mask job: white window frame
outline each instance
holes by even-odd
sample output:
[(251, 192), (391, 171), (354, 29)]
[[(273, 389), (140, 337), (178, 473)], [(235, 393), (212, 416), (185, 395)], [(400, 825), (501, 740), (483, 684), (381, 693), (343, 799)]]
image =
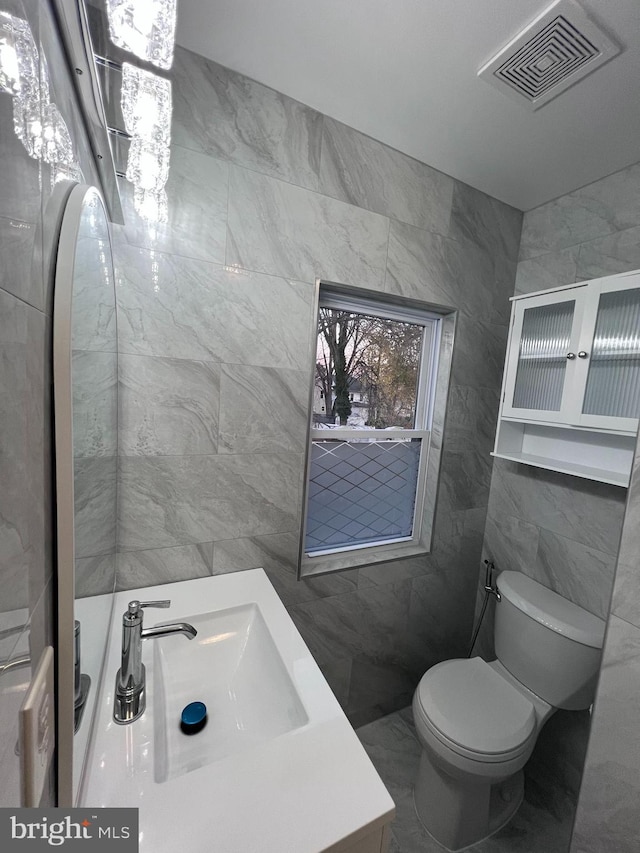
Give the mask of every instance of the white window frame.
[[(300, 550), (300, 576), (307, 576), (422, 553), (428, 553), (430, 545), (432, 516), (427, 537), (424, 528), (425, 498), (427, 491), (427, 480), (437, 476), (439, 464), (430, 466), (431, 436), (439, 372), (439, 357), (441, 346), (443, 315), (426, 307), (409, 304), (409, 300), (399, 300), (400, 304), (366, 296), (337, 293), (331, 285), (330, 289), (320, 288), (314, 319), (312, 396), (314, 386), (319, 308), (325, 307), (362, 314), (367, 314), (422, 326), (424, 330), (422, 350), (417, 382), (415, 425), (411, 430), (360, 430), (348, 428), (314, 429), (312, 424), (309, 430)], [(362, 543), (307, 553), (305, 549), (308, 506), (308, 488), (311, 465), (311, 449), (313, 441), (342, 440), (365, 438), (372, 440), (393, 440), (395, 436), (405, 438), (421, 438), (421, 450), (412, 523), (412, 536), (375, 543)]]

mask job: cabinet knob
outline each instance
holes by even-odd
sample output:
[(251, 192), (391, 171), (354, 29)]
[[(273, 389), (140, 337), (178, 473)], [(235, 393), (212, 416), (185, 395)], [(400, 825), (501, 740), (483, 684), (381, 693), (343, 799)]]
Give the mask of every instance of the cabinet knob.
[(566, 357), (567, 357), (568, 360), (574, 360), (576, 357), (575, 353), (571, 352), (569, 352)]
[(582, 359), (586, 359), (588, 357), (588, 353), (585, 351), (579, 351), (578, 353), (578, 357)]

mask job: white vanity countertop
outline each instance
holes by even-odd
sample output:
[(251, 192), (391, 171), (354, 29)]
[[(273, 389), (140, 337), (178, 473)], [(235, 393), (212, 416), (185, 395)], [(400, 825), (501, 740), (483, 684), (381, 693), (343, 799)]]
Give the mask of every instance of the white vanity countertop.
[[(213, 853), (317, 853), (342, 850), (391, 821), (395, 805), (262, 568), (177, 583), (122, 592), (115, 597), (114, 621), (96, 719), (79, 804), (90, 807), (139, 806), (140, 853)], [(156, 781), (158, 774), (153, 752), (160, 741), (154, 703), (154, 645), (170, 638), (143, 641), (143, 659), (147, 672), (147, 709), (142, 717), (129, 725), (117, 725), (112, 717), (116, 673), (120, 665), (121, 619), (130, 599), (151, 600), (171, 598), (170, 610), (145, 610), (145, 625), (188, 620), (195, 615), (257, 603), (309, 720), (295, 729), (163, 781)], [(204, 730), (192, 738), (215, 735), (215, 717), (210, 718)], [(193, 700), (201, 699), (195, 690)]]

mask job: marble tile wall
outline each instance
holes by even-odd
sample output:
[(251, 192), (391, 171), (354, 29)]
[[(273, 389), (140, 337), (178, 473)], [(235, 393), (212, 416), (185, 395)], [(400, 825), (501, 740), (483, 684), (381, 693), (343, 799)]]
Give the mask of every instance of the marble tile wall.
[[(491, 467), (490, 457), (522, 214), (283, 95), (180, 48), (172, 71), (174, 114), (168, 224), (151, 230), (136, 216), (125, 186), (126, 225), (116, 230), (121, 407), (119, 587), (124, 588), (260, 566), (266, 570), (353, 722), (363, 723), (406, 704), (424, 669), (444, 657), (464, 654), (470, 633)], [(460, 320), (452, 371), (451, 412), (445, 427), (442, 474), (432, 555), (296, 581), (296, 571), (312, 350), (315, 346), (312, 311), (316, 277), (346, 285), (408, 296), (459, 310)]]
[[(493, 468), (483, 549), (484, 557), (494, 560), (498, 570), (514, 567), (604, 619), (608, 617), (627, 495), (627, 489), (496, 459)], [(640, 168), (637, 164), (524, 214), (515, 288), (516, 295), (634, 269), (640, 267)], [(564, 714), (562, 741), (570, 746), (561, 752), (550, 748), (543, 757), (572, 790), (577, 790), (589, 728), (578, 715)], [(635, 575), (619, 563), (616, 586), (619, 603), (637, 598), (635, 580), (629, 590), (624, 590), (625, 579)], [(491, 618), (483, 625), (478, 648), (484, 655), (492, 655)], [(584, 851), (622, 849), (614, 844), (584, 847)], [(610, 676), (604, 668), (603, 684), (610, 683)], [(625, 531), (638, 530), (638, 518), (635, 527), (625, 524)]]
[[(36, 664), (44, 646), (53, 642), (52, 486), (50, 401), (51, 361), (51, 288), (50, 269), (51, 247), (47, 241), (48, 228), (60, 213), (58, 192), (53, 192), (50, 166), (29, 157), (13, 130), (13, 108), (11, 95), (0, 92), (0, 387), (0, 629), (0, 658), (11, 660), (28, 653)], [(66, 122), (86, 181), (95, 184), (92, 158), (49, 4), (28, 0), (5, 0), (2, 9), (28, 21), (50, 80), (50, 95)], [(0, 806), (19, 805), (19, 775), (14, 749), (18, 734), (17, 712), (32, 675), (29, 666), (0, 674)], [(52, 784), (45, 790), (42, 805), (54, 804)]]
[(640, 789), (640, 750), (639, 746), (640, 716), (637, 699), (640, 680), (640, 578), (638, 572), (638, 555), (640, 551), (640, 453), (637, 447), (623, 526), (601, 671), (571, 848), (571, 853), (604, 853), (611, 850), (627, 853), (637, 850), (640, 843), (640, 817), (637, 806)]
[[(627, 491), (620, 488), (497, 459), (494, 464), (484, 547), (485, 555), (495, 560), (498, 569), (513, 567), (528, 574), (601, 617), (607, 617)], [(525, 213), (515, 283), (516, 295), (640, 268), (640, 163)]]

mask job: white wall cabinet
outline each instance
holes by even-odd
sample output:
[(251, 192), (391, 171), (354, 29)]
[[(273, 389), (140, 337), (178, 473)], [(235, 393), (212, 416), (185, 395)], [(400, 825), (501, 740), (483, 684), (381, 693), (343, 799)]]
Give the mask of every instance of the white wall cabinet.
[(640, 412), (640, 270), (514, 298), (495, 449), (493, 455), (618, 485), (628, 485)]

